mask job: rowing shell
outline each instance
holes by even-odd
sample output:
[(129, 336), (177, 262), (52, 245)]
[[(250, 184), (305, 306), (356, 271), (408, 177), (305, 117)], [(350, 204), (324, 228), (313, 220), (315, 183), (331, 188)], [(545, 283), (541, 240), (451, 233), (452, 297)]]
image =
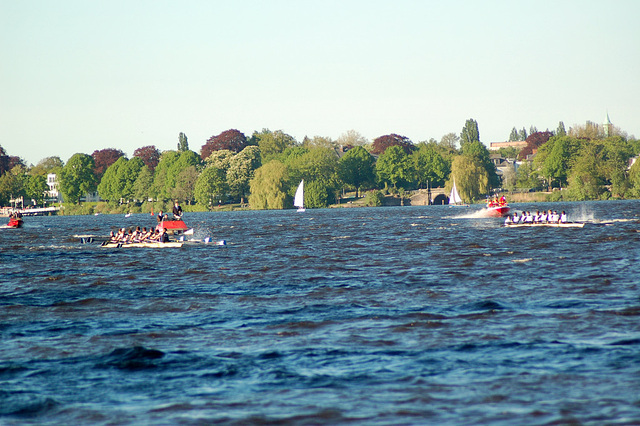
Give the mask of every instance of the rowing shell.
[(102, 245), (102, 247), (111, 248), (177, 248), (182, 247), (183, 243), (179, 242), (140, 242), (138, 243), (109, 243)]
[(567, 228), (580, 228), (584, 227), (585, 223), (581, 222), (568, 222), (564, 223), (529, 223), (505, 224), (505, 227), (546, 227)]

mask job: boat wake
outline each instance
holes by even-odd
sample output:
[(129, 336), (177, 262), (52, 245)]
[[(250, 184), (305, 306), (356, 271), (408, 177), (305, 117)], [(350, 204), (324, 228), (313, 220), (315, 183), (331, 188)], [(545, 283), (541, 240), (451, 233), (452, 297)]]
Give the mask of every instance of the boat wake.
[(448, 219), (472, 219), (491, 218), (491, 217), (486, 209), (482, 209), (478, 210), (474, 210), (472, 211), (467, 210), (463, 213), (451, 216), (445, 217)]

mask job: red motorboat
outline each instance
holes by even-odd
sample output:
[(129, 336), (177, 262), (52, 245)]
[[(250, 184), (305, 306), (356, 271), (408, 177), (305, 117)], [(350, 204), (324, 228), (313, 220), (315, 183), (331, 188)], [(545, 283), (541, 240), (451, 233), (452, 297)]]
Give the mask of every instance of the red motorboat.
[(157, 230), (161, 231), (166, 228), (167, 233), (172, 234), (178, 234), (188, 230), (188, 228), (183, 220), (163, 220), (157, 224)]
[(18, 217), (11, 217), (7, 225), (3, 226), (5, 228), (20, 228), (23, 226), (23, 222), (22, 218)]
[(509, 215), (510, 208), (503, 195), (500, 199), (488, 200), (486, 208), (488, 216), (493, 217), (503, 217)]

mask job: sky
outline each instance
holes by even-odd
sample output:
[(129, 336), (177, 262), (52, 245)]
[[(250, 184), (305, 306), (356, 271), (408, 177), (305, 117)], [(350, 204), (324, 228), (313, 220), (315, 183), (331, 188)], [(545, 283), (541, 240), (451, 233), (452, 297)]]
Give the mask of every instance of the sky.
[(488, 1), (368, 0), (183, 0), (98, 0), (0, 0), (0, 147), (32, 164), (52, 155), (66, 161), (74, 154), (115, 147), (131, 157), (135, 149), (152, 144), (161, 150), (176, 149), (180, 132), (187, 134), (190, 149), (198, 152), (210, 137), (234, 128), (248, 136), (263, 129), (281, 130), (301, 141), (306, 135), (336, 138), (353, 129), (369, 140), (395, 132), (417, 143), (461, 131), (467, 119), (477, 120), (482, 143), (506, 141), (513, 127), (554, 131), (561, 120), (567, 128), (590, 121), (602, 124), (608, 113), (613, 124), (632, 136), (640, 137), (640, 0), (587, 1), (583, 0)]

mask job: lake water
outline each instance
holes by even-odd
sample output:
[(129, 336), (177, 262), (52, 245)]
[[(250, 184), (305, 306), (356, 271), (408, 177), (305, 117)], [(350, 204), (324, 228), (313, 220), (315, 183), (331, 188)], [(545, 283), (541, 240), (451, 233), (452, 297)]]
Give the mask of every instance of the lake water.
[[(118, 226), (154, 226), (153, 216), (26, 217), (23, 230), (0, 230), (0, 424), (440, 424), (541, 424), (640, 424), (640, 201), (603, 202), (513, 205), (516, 210), (566, 209), (570, 219), (588, 221), (583, 229), (532, 228), (504, 229), (501, 220), (479, 217), (478, 206), (455, 208), (441, 206), (270, 211), (186, 214), (185, 222), (195, 229), (194, 239), (226, 240), (226, 246), (191, 242), (178, 249), (105, 249), (98, 241)], [(97, 242), (82, 245), (80, 235), (93, 235)]]

